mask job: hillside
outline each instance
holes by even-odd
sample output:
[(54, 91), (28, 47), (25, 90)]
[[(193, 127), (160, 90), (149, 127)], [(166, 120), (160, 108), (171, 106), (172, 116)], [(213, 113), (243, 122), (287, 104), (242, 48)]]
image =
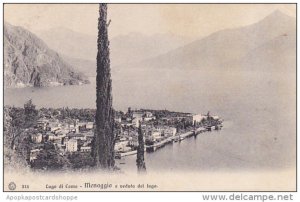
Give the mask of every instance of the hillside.
[(122, 64), (130, 64), (138, 62), (148, 58), (154, 57), (168, 52), (169, 51), (175, 49), (184, 45), (188, 43), (190, 39), (183, 37), (177, 36), (170, 34), (161, 34), (149, 35), (149, 36), (138, 33), (129, 33), (131, 34), (123, 35), (112, 38), (110, 43), (111, 45), (110, 50), (111, 48), (111, 57), (112, 65), (114, 66)]
[(57, 52), (70, 58), (77, 58), (87, 60), (96, 60), (97, 50), (97, 32), (94, 36), (76, 32), (72, 30), (62, 27), (54, 28), (36, 33), (49, 47)]
[(40, 39), (32, 33), (24, 28), (15, 26), (5, 23), (4, 26), (4, 83), (5, 87), (17, 87), (34, 86), (36, 87), (62, 85), (75, 85), (84, 83), (88, 83), (88, 81), (84, 75), (77, 72), (59, 56), (59, 54), (52, 50)]
[[(110, 39), (110, 47), (111, 65), (114, 66), (122, 64), (136, 63), (150, 57), (154, 57), (184, 45), (190, 40), (184, 37), (181, 37), (169, 34), (164, 34), (146, 35), (139, 33), (128, 33), (130, 34), (116, 36)], [(93, 63), (96, 64), (95, 59), (96, 61), (97, 47), (97, 35), (89, 35), (76, 32), (66, 28), (59, 27), (37, 33), (51, 48), (64, 56), (68, 60), (72, 62), (81, 64), (80, 69), (90, 75), (90, 68), (89, 64)], [(85, 60), (88, 64), (81, 63)]]
[(283, 72), (288, 72), (295, 73), (296, 67), (296, 35), (295, 31), (291, 32), (287, 32), (284, 34), (278, 36), (247, 53), (245, 57), (243, 57), (240, 61), (236, 61), (234, 65), (236, 67), (242, 67), (247, 70), (254, 71), (265, 71), (270, 72), (274, 71)]
[(77, 71), (84, 73), (84, 75), (88, 76), (89, 77), (95, 77), (96, 75), (96, 60), (89, 60), (77, 58), (73, 58), (65, 55), (61, 55), (62, 58), (69, 64), (76, 68)]
[[(263, 58), (259, 61), (263, 64), (265, 57), (272, 58), (272, 63), (276, 63), (281, 57), (272, 57), (277, 55), (284, 54), (281, 51), (283, 51), (287, 54), (294, 54), (295, 50), (296, 38), (294, 33), (296, 32), (296, 23), (295, 19), (284, 14), (279, 11), (274, 12), (257, 23), (247, 26), (233, 29), (223, 30), (212, 34), (202, 39), (198, 40), (159, 56), (148, 59), (130, 66), (123, 65), (118, 67), (118, 69), (130, 68), (144, 68), (153, 69), (157, 68), (162, 69), (183, 69), (220, 70), (220, 68), (224, 70), (229, 70), (232, 68), (242, 68), (234, 66), (243, 63), (244, 68), (248, 67), (246, 66), (247, 57), (256, 58)], [(279, 42), (280, 39), (280, 47), (277, 47), (276, 43)], [(257, 49), (261, 48), (263, 49), (261, 54)], [(294, 60), (293, 56), (285, 58)], [(282, 62), (290, 62), (285, 60)], [(287, 36), (285, 35), (291, 33)], [(272, 53), (272, 55), (267, 55)], [(260, 65), (265, 66), (264, 64)]]

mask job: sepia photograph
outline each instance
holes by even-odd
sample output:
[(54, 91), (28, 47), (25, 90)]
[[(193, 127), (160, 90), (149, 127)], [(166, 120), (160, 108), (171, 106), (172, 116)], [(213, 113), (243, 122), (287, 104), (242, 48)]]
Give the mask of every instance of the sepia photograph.
[(296, 64), (297, 54), (296, 3), (252, 3), (140, 4), (87, 3), (3, 3), (3, 192), (127, 192), (240, 191), (297, 191), (297, 158)]

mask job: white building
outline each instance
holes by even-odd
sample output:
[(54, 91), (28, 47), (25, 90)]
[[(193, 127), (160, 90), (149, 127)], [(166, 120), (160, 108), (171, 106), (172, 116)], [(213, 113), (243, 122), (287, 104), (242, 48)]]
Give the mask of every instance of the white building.
[(142, 120), (142, 118), (137, 118), (137, 117), (132, 120), (132, 125), (136, 127), (139, 127), (139, 124)]
[(91, 147), (89, 146), (82, 146), (80, 149), (81, 152), (91, 152)]
[(173, 127), (169, 127), (164, 130), (165, 135), (170, 136), (175, 136), (177, 132), (177, 129)]
[(71, 139), (67, 141), (66, 142), (66, 150), (69, 152), (73, 152), (77, 151), (77, 140), (75, 139)]
[(119, 141), (121, 142), (116, 142), (114, 148), (114, 150), (119, 151), (119, 150), (123, 150), (123, 148), (127, 146), (129, 141)]
[(37, 143), (41, 143), (42, 141), (42, 134), (40, 133), (36, 133), (38, 134), (32, 134), (31, 137), (32, 142)]
[(121, 123), (121, 117), (116, 117), (114, 118), (115, 122)]
[(85, 141), (86, 139), (86, 135), (85, 135), (82, 133), (71, 133), (67, 134), (67, 137), (70, 139), (80, 140)]
[(195, 123), (195, 122), (198, 123), (202, 121), (202, 120), (206, 118), (206, 116), (199, 114), (195, 114), (197, 115), (193, 115), (192, 118), (192, 122)]
[(122, 122), (121, 125), (123, 127), (128, 126), (126, 127), (133, 126), (133, 123), (129, 122)]
[(133, 112), (132, 116), (133, 120), (135, 118), (143, 118), (144, 112), (136, 111), (134, 112)]
[(154, 117), (144, 117), (143, 120), (146, 121), (154, 120), (157, 119), (153, 116)]
[(219, 120), (221, 118), (218, 116), (213, 116), (211, 117), (215, 120)]
[(47, 133), (48, 137), (48, 140), (51, 141), (59, 140), (63, 137), (59, 136), (58, 136), (52, 133)]
[(51, 122), (51, 124), (50, 122), (48, 126), (47, 126), (50, 131), (53, 132), (61, 129), (61, 124), (55, 122)]
[(151, 135), (154, 140), (162, 138), (161, 137), (161, 133), (157, 131), (153, 131)]
[(150, 112), (146, 112), (145, 115), (145, 117), (150, 118), (154, 117), (152, 116), (154, 115)]
[(86, 129), (93, 129), (94, 125), (94, 122), (87, 122), (86, 125)]
[(36, 160), (38, 155), (41, 150), (42, 149), (32, 149), (30, 152), (30, 159), (29, 157), (30, 162), (32, 162)]
[(37, 127), (42, 129), (45, 130), (46, 130), (48, 122), (48, 120), (43, 118), (41, 120), (40, 118), (37, 122)]

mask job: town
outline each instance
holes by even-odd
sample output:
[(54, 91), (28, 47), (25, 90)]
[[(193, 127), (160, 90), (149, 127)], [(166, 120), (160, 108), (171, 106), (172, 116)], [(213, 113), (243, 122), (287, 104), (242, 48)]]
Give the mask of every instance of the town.
[[(54, 109), (47, 109), (43, 108), (38, 110), (38, 117), (32, 126), (26, 129), (28, 136), (28, 156), (26, 160), (32, 168), (42, 169), (67, 167), (78, 168), (82, 168), (88, 166), (93, 166), (93, 162), (91, 153), (95, 127), (94, 117), (97, 110), (87, 109), (70, 109), (66, 108)], [(138, 143), (138, 128), (140, 123), (143, 132), (145, 149), (146, 152), (153, 152), (167, 144), (172, 143), (179, 142), (191, 136), (195, 136), (200, 133), (208, 131), (221, 129), (223, 120), (217, 116), (213, 116), (208, 112), (206, 115), (177, 112), (173, 112), (166, 110), (134, 109), (128, 108), (127, 112), (117, 111), (114, 113), (115, 125), (114, 129), (116, 137), (115, 148), (115, 159), (119, 159), (129, 155), (133, 155), (137, 153)]]

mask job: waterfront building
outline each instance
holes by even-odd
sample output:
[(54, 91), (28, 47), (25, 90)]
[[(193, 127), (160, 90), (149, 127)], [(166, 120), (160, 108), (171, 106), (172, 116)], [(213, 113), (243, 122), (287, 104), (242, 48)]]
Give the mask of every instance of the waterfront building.
[(164, 134), (167, 136), (175, 136), (177, 132), (177, 129), (174, 127), (167, 127), (166, 129), (165, 127)]
[(118, 151), (123, 150), (123, 148), (127, 146), (128, 145), (128, 141), (124, 140), (125, 141), (116, 142), (115, 145), (114, 150)]
[(220, 119), (219, 116), (213, 116), (211, 117), (215, 120), (219, 120)]
[(151, 136), (153, 139), (154, 140), (160, 139), (161, 137), (161, 133), (158, 131), (153, 131), (151, 134)]
[(199, 123), (203, 120), (207, 118), (206, 117), (205, 115), (197, 114), (195, 115), (193, 115), (192, 118), (192, 122), (195, 123)]
[(138, 137), (137, 136), (133, 136), (131, 137), (130, 137), (128, 142), (128, 146), (133, 147), (137, 147), (138, 145)]

